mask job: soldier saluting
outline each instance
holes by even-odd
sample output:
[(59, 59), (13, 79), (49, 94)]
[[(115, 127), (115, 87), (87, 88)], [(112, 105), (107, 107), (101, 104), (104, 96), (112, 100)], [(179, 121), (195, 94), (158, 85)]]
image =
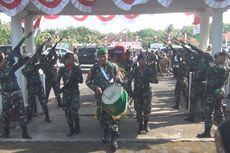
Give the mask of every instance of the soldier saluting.
[(207, 93), (205, 104), (205, 130), (202, 134), (198, 134), (197, 137), (202, 138), (207, 138), (212, 137), (210, 133), (214, 118), (214, 116), (216, 120), (219, 125), (225, 119), (223, 109), (223, 102), (225, 95), (224, 86), (227, 81), (229, 74), (229, 72), (226, 66), (224, 65), (226, 60), (227, 54), (228, 53), (222, 52), (215, 54), (215, 66), (209, 68), (207, 74), (207, 88), (206, 95)]
[(103, 91), (113, 83), (118, 80), (117, 70), (114, 65), (110, 62), (108, 60), (108, 51), (106, 48), (102, 48), (98, 50), (99, 62), (94, 64), (89, 73), (88, 74), (86, 82), (87, 86), (95, 92), (95, 96), (97, 103), (97, 118), (100, 122), (104, 132), (104, 137), (102, 141), (103, 143), (107, 143), (109, 140), (109, 135), (111, 135), (111, 148), (114, 152), (116, 150), (118, 146), (117, 141), (118, 132), (119, 128), (119, 119), (113, 119), (111, 114), (107, 113), (104, 109), (103, 111), (103, 106), (102, 99), (101, 99)]
[(131, 83), (133, 79), (134, 81), (134, 91), (133, 95), (131, 90), (127, 92), (134, 96), (134, 106), (136, 113), (137, 122), (139, 127), (138, 132), (138, 134), (141, 134), (144, 129), (146, 131), (144, 132), (149, 132), (149, 125), (148, 127), (149, 118), (151, 111), (151, 106), (152, 94), (151, 90), (150, 83), (158, 83), (157, 74), (157, 72), (154, 66), (151, 65), (155, 63), (147, 63), (145, 58), (143, 54), (142, 53), (138, 55), (137, 62), (137, 66), (135, 66), (131, 72), (128, 80), (128, 84), (129, 88), (127, 89), (131, 89)]
[(78, 83), (83, 83), (83, 79), (82, 72), (79, 66), (75, 65), (74, 60), (74, 55), (71, 53), (66, 53), (64, 57), (64, 61), (65, 67), (60, 68), (60, 70), (58, 72), (58, 78), (57, 76), (58, 84), (60, 84), (61, 77), (62, 78), (64, 83), (64, 87), (62, 88), (63, 92), (63, 109), (65, 112), (65, 116), (67, 120), (68, 125), (70, 130), (68, 134), (66, 135), (71, 136), (75, 133), (78, 134), (80, 131), (79, 115), (78, 111), (80, 106), (80, 93)]

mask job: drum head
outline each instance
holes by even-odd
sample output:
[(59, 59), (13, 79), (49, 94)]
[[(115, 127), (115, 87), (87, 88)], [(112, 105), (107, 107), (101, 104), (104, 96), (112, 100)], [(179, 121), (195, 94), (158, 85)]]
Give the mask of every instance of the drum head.
[(121, 86), (117, 85), (113, 85), (109, 87), (104, 90), (102, 97), (102, 102), (107, 105), (110, 105), (115, 103), (121, 96), (123, 90)]

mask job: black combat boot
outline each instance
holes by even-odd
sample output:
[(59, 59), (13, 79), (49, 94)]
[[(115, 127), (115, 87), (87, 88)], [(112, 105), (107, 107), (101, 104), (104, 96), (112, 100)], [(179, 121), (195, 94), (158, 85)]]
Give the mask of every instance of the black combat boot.
[(111, 149), (114, 153), (116, 151), (118, 147), (117, 138), (116, 132), (113, 131), (111, 134), (111, 142), (110, 143)]
[(30, 123), (32, 122), (32, 113), (27, 112), (26, 114), (27, 122)]
[(9, 128), (5, 128), (4, 130), (4, 134), (2, 136), (5, 138), (10, 138), (10, 129)]
[(74, 124), (75, 124), (74, 131), (77, 135), (78, 134), (80, 133), (80, 129), (79, 116), (75, 119)]
[(175, 106), (171, 107), (174, 109), (180, 110), (179, 109), (179, 102), (177, 100)]
[(22, 133), (22, 137), (26, 139), (32, 139), (32, 137), (28, 134), (27, 127), (26, 126), (22, 126), (21, 124)]
[(210, 134), (211, 129), (209, 128), (205, 128), (205, 131), (202, 133), (197, 135), (198, 138), (211, 138), (211, 132)]
[(53, 122), (50, 120), (48, 109), (46, 110), (45, 110), (44, 114), (45, 112), (45, 121), (47, 121), (49, 123)]
[(72, 136), (74, 133), (74, 127), (73, 123), (68, 123), (69, 127), (69, 133), (67, 133), (67, 136)]
[(110, 138), (109, 133), (109, 129), (107, 128), (105, 129), (104, 130), (104, 136), (102, 140), (102, 143), (108, 143), (109, 141), (109, 136)]
[(58, 107), (63, 107), (62, 101), (60, 97), (60, 94), (57, 98), (58, 103)]
[(142, 134), (143, 128), (143, 123), (141, 122), (139, 123), (138, 134)]
[(150, 129), (148, 125), (148, 121), (147, 118), (144, 122), (144, 128), (145, 132), (149, 132), (150, 130)]

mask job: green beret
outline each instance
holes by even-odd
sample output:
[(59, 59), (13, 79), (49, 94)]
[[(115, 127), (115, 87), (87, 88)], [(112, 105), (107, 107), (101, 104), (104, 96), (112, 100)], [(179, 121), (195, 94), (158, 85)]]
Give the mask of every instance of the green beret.
[(108, 49), (106, 48), (100, 48), (97, 53), (98, 55), (107, 54), (108, 54)]

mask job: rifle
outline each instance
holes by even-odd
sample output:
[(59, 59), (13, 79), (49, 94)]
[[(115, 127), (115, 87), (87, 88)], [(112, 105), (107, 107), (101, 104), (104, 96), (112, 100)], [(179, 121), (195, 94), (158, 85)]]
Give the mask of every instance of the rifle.
[(168, 44), (164, 39), (160, 38), (161, 41), (170, 48), (173, 52), (178, 53), (178, 55), (182, 56), (182, 54), (178, 52), (175, 48), (172, 47), (172, 45)]
[[(203, 53), (203, 51), (199, 49), (190, 43), (187, 43), (187, 45), (191, 47), (191, 49), (196, 51), (200, 54), (201, 53)], [(175, 38), (174, 39), (178, 41), (184, 45), (186, 44), (183, 40), (179, 40)]]
[(48, 60), (50, 56), (51, 58), (54, 53), (55, 53), (55, 49), (58, 43), (60, 43), (64, 37), (61, 37), (50, 50), (51, 51), (47, 54), (46, 59), (47, 60)]
[(17, 44), (11, 52), (6, 58), (5, 62), (2, 64), (4, 65), (8, 64), (15, 56), (19, 58), (22, 58), (22, 56), (20, 52), (20, 48), (24, 41), (31, 36), (33, 32), (32, 31), (30, 32), (20, 40), (18, 44)]
[(33, 54), (31, 58), (28, 58), (30, 59), (26, 62), (29, 63), (30, 63), (39, 56), (41, 55), (42, 51), (42, 49), (46, 43), (47, 44), (51, 39), (52, 38), (48, 38), (47, 40), (40, 45), (39, 46), (37, 49), (37, 51)]

